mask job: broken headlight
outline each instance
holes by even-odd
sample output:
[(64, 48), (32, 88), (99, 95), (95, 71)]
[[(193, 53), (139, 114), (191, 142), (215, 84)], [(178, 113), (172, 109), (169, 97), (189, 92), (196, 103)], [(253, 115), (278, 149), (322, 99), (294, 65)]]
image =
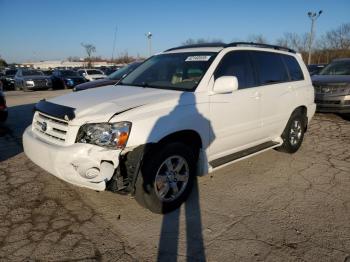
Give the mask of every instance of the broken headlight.
[(119, 122), (117, 123), (106, 123), (86, 124), (82, 126), (79, 130), (78, 135), (76, 141), (78, 143), (85, 143), (92, 144), (113, 149), (121, 149), (125, 147), (130, 133), (131, 127), (131, 122)]

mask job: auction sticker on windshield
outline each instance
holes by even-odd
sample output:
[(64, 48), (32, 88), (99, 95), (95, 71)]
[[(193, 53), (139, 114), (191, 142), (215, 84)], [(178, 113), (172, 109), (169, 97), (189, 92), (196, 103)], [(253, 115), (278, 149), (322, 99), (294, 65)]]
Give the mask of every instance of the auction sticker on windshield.
[(207, 61), (209, 60), (211, 56), (191, 56), (187, 57), (185, 61), (189, 62), (196, 61)]

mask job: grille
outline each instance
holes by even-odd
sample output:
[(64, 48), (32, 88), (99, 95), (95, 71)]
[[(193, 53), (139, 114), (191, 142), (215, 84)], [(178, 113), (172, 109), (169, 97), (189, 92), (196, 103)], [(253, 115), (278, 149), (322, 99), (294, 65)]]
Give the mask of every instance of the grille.
[(38, 112), (36, 112), (33, 119), (33, 129), (35, 133), (44, 139), (51, 142), (56, 143), (65, 143), (68, 129), (68, 122), (60, 119), (54, 118), (48, 115)]
[(325, 100), (316, 100), (315, 102), (318, 104), (340, 104), (340, 101)]
[(336, 94), (343, 93), (347, 91), (347, 88), (343, 86), (329, 86), (326, 85), (322, 86), (315, 86), (315, 92), (319, 94)]
[(48, 83), (48, 81), (47, 80), (43, 80), (39, 79), (40, 80), (34, 80), (35, 86), (40, 87), (46, 87)]

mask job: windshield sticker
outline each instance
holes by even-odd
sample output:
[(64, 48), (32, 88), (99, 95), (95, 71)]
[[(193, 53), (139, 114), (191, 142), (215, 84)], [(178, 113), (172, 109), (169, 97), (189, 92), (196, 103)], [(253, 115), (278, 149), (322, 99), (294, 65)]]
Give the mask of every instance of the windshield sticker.
[(187, 62), (200, 61), (207, 61), (209, 60), (211, 56), (191, 56), (187, 57), (185, 61)]

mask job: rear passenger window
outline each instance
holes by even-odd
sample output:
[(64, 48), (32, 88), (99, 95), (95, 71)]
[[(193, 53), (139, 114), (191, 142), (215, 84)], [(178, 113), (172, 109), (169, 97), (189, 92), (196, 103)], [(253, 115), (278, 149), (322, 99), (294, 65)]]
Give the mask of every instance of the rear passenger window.
[(304, 76), (299, 64), (296, 59), (292, 56), (286, 55), (282, 55), (282, 57), (288, 69), (291, 80), (292, 81), (304, 80)]
[(235, 51), (225, 55), (221, 61), (215, 73), (215, 78), (223, 76), (236, 76), (238, 80), (239, 89), (242, 89), (251, 87), (256, 86), (256, 81), (254, 75), (254, 71), (250, 59), (249, 52), (245, 51)]
[(289, 80), (288, 71), (287, 73), (286, 67), (283, 62), (280, 54), (267, 52), (253, 51), (252, 55), (254, 59), (258, 73), (261, 85), (264, 85), (277, 83), (288, 82)]

